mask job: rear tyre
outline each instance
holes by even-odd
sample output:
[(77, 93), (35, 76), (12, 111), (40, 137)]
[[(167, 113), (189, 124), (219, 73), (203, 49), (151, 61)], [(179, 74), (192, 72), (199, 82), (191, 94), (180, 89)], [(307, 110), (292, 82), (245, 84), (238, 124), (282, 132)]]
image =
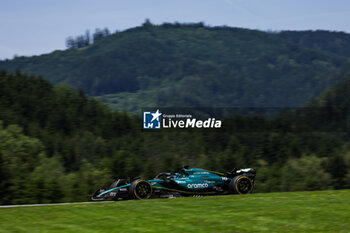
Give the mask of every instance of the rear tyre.
[(129, 191), (130, 191), (130, 196), (136, 199), (147, 199), (151, 197), (153, 190), (152, 186), (148, 181), (141, 179), (137, 179), (139, 180), (136, 180), (131, 183)]
[(249, 194), (253, 192), (254, 185), (252, 180), (249, 177), (240, 175), (233, 178), (229, 184), (229, 187), (230, 193), (241, 194)]

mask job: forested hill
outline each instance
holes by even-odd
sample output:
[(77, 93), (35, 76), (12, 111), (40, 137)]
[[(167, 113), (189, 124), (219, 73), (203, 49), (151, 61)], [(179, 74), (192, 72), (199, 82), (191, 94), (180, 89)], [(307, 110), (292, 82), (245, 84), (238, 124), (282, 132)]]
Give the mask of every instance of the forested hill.
[[(26, 76), (18, 73), (12, 74), (0, 71), (0, 204), (37, 203), (68, 201), (87, 201), (96, 188), (103, 187), (117, 178), (137, 177), (152, 178), (159, 172), (172, 171), (186, 164), (196, 167), (228, 172), (234, 168), (252, 167), (257, 170), (256, 192), (329, 189), (334, 188), (350, 188), (350, 158), (349, 127), (345, 134), (332, 133), (332, 128), (323, 128), (330, 123), (328, 119), (311, 111), (292, 118), (279, 118), (268, 120), (258, 117), (238, 117), (224, 120), (222, 131), (184, 130), (180, 132), (171, 132), (164, 130), (153, 132), (143, 132), (140, 128), (141, 119), (125, 112), (114, 112), (109, 107), (95, 99), (88, 98), (84, 94), (64, 85), (53, 87), (48, 81), (41, 78)], [(319, 99), (310, 102), (310, 107), (327, 107), (337, 106), (349, 109), (350, 78), (325, 91)], [(344, 126), (343, 121), (349, 118), (344, 115), (335, 121), (334, 130)], [(307, 126), (304, 132), (305, 122), (317, 122)]]
[(12, 60), (0, 61), (0, 69), (11, 71), (20, 70), (30, 74), (41, 75), (55, 84), (65, 83), (84, 90), (89, 96), (96, 96), (108, 103), (114, 108), (133, 111), (145, 106), (247, 106), (251, 107), (270, 106), (297, 106), (306, 103), (310, 97), (317, 96), (325, 89), (343, 78), (340, 68), (349, 62), (349, 47), (350, 35), (344, 33), (316, 31), (271, 33), (247, 29), (224, 27), (208, 27), (202, 24), (165, 24), (156, 26), (147, 21), (142, 26), (109, 35), (81, 48), (74, 48), (34, 57), (18, 57)]
[(350, 57), (350, 35), (346, 33), (342, 32), (335, 32), (320, 30), (316, 31), (282, 31), (281, 33), (277, 34), (282, 38), (298, 44), (304, 47), (313, 49), (317, 49), (326, 51), (343, 56)]

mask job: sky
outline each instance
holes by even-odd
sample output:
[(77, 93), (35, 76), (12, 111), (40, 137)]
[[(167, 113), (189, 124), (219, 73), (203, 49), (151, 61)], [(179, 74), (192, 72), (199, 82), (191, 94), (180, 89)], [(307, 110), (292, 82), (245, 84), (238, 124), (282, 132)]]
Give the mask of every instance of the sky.
[(154, 24), (160, 24), (164, 22), (203, 22), (207, 25), (214, 26), (227, 26), (276, 31), (285, 30), (315, 30), (320, 29), (325, 30), (350, 32), (350, 0), (345, 0), (0, 0), (0, 59), (11, 59), (15, 56), (32, 56), (51, 52), (58, 49), (65, 49), (65, 41), (67, 37), (81, 35), (87, 30), (93, 31), (97, 28), (109, 28), (111, 32), (120, 31), (140, 25), (148, 18)]

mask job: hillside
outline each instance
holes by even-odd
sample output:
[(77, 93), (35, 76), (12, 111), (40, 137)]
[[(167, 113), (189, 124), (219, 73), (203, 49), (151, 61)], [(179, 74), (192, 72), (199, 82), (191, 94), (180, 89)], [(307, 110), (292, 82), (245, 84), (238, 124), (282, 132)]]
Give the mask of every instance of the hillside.
[(321, 30), (315, 31), (283, 31), (278, 34), (279, 37), (292, 42), (300, 45), (307, 48), (313, 49), (317, 49), (330, 52), (336, 54), (347, 57), (350, 57), (350, 35), (346, 33), (342, 32), (327, 31)]
[(41, 75), (55, 84), (64, 83), (85, 91), (88, 95), (97, 97), (111, 105), (115, 109), (123, 109), (134, 111), (146, 106), (247, 106), (252, 107), (299, 106), (307, 102), (310, 97), (317, 96), (325, 89), (343, 78), (340, 68), (349, 61), (349, 35), (344, 33), (323, 32), (328, 36), (323, 36), (318, 32), (290, 32), (272, 33), (238, 28), (222, 27), (208, 27), (201, 24), (165, 24), (157, 26), (146, 23), (141, 26), (107, 36), (84, 48), (70, 49), (32, 57), (19, 57), (12, 60), (0, 61), (0, 68), (10, 71), (21, 70), (30, 74)]
[[(303, 112), (299, 115), (294, 115), (267, 120), (261, 117), (238, 117), (223, 120), (223, 128), (219, 130), (193, 130), (145, 132), (141, 130), (141, 119), (125, 112), (114, 112), (108, 106), (69, 87), (61, 85), (54, 87), (45, 79), (0, 71), (0, 204), (12, 204), (86, 201), (96, 188), (107, 186), (117, 178), (131, 178), (139, 176), (152, 179), (158, 172), (174, 172), (184, 165), (225, 172), (237, 168), (251, 167), (257, 170), (256, 192), (265, 192), (337, 189), (350, 187), (350, 158), (349, 129), (344, 135), (344, 121), (349, 118), (328, 119), (326, 115), (315, 115), (315, 111)], [(325, 91), (321, 99), (310, 103), (315, 105), (323, 99), (329, 100), (331, 106), (342, 103), (341, 107), (347, 107), (349, 103), (350, 84), (348, 79)], [(341, 134), (336, 133), (332, 133), (333, 129), (340, 129)]]
[(223, 196), (149, 200), (86, 204), (87, 203), (55, 206), (0, 208), (0, 219), (1, 225), (0, 232), (75, 232), (154, 232), (294, 232), (331, 232), (349, 232), (350, 200), (349, 190), (341, 190), (339, 191), (305, 192), (297, 192), (243, 195), (239, 196)]

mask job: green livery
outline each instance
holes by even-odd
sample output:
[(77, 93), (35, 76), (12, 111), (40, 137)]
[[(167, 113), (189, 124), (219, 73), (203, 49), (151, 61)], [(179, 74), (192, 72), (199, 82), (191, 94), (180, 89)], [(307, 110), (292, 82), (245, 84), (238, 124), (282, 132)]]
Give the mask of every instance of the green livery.
[(256, 173), (252, 168), (238, 169), (234, 169), (229, 172), (223, 173), (185, 166), (178, 173), (159, 173), (154, 179), (146, 180), (138, 178), (129, 183), (128, 183), (123, 178), (116, 181), (107, 189), (100, 189), (96, 191), (92, 197), (92, 200), (105, 200), (109, 199), (116, 200), (137, 199), (160, 198), (167, 198), (198, 195), (214, 195), (237, 194), (248, 194), (253, 192), (254, 186), (254, 181)]

